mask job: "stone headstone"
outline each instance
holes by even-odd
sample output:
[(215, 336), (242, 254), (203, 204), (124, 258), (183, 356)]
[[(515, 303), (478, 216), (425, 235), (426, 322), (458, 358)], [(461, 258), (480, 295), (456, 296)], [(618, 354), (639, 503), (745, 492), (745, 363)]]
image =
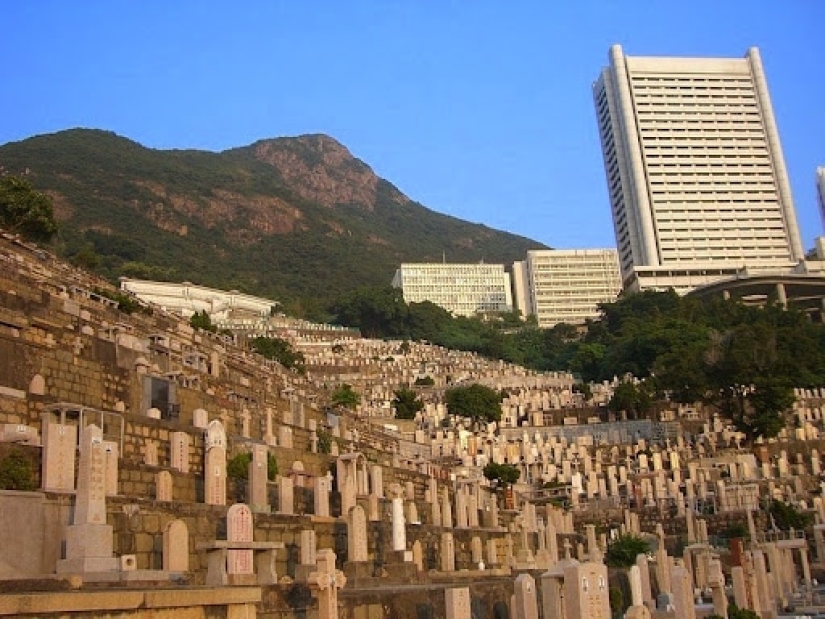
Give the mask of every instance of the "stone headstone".
[(208, 414), (206, 410), (202, 408), (198, 408), (193, 411), (193, 425), (198, 428), (202, 429), (206, 429), (209, 423)]
[(266, 445), (260, 444), (256, 444), (252, 446), (252, 458), (249, 464), (248, 479), (248, 503), (253, 512), (260, 513), (269, 513), (270, 509), (268, 502), (267, 481), (268, 483), (268, 451)]
[(344, 587), (346, 583), (346, 578), (343, 573), (335, 568), (336, 554), (330, 549), (322, 549), (317, 552), (317, 570), (309, 575), (308, 582), (313, 596), (318, 599), (318, 619), (338, 619), (338, 590)]
[(147, 440), (144, 446), (144, 464), (148, 466), (152, 466), (154, 467), (158, 466), (158, 445), (156, 441), (152, 440)]
[(539, 619), (537, 595), (535, 581), (530, 574), (524, 573), (518, 576), (515, 581), (515, 592), (513, 598), (513, 619)]
[(392, 547), (394, 551), (402, 551), (406, 550), (406, 525), (404, 511), (404, 492), (399, 484), (392, 484), (390, 487), (391, 507)]
[(316, 532), (311, 529), (306, 529), (301, 531), (300, 538), (300, 564), (306, 566), (315, 566), (317, 554), (316, 547)]
[(348, 530), (348, 562), (364, 562), (368, 560), (368, 548), (366, 516), (363, 508), (359, 505), (356, 505), (350, 509), (347, 520)]
[(332, 485), (332, 479), (328, 476), (320, 476), (315, 478), (314, 485), (314, 513), (316, 516), (329, 517), (330, 513), (329, 498)]
[(116, 496), (118, 493), (119, 461), (119, 447), (117, 442), (111, 441), (103, 441), (104, 455), (104, 460), (106, 471), (105, 477), (106, 481), (106, 496)]
[(184, 432), (170, 432), (171, 468), (182, 473), (189, 473), (189, 458), (190, 438), (188, 434)]
[(278, 476), (278, 494), (279, 500), (278, 509), (278, 513), (288, 515), (294, 514), (294, 483), (292, 478), (287, 476)]
[[(229, 507), (227, 514), (227, 540), (231, 542), (253, 542), (253, 518), (252, 513), (248, 506), (242, 503), (236, 503)], [(253, 550), (228, 550), (227, 555), (227, 574), (254, 574)]]
[(468, 587), (462, 587), (460, 588), (449, 588), (445, 590), (445, 615), (446, 619), (471, 619), (471, 615), (470, 592)]
[(188, 529), (186, 525), (182, 520), (177, 519), (169, 522), (165, 525), (163, 532), (163, 570), (171, 572), (189, 572), (189, 540)]
[(204, 500), (206, 504), (215, 505), (226, 505), (226, 455), (225, 448), (218, 445), (215, 445), (207, 450), (205, 459), (204, 472), (204, 482), (205, 492)]
[(75, 484), (75, 457), (77, 445), (77, 426), (63, 425), (44, 421), (42, 431), (42, 488), (48, 492), (70, 492), (74, 490)]
[(105, 450), (102, 437), (102, 431), (93, 424), (83, 429), (81, 440), (81, 449), (74, 517), (73, 524), (106, 524), (106, 509), (105, 505), (106, 487), (106, 479)]
[(155, 499), (159, 501), (164, 501), (171, 502), (173, 499), (173, 479), (170, 471), (160, 471), (156, 474), (155, 493)]
[(447, 532), (441, 534), (440, 554), (441, 560), (441, 571), (446, 572), (450, 572), (455, 571), (455, 547), (453, 535), (454, 534)]
[(113, 557), (113, 527), (107, 524), (106, 507), (106, 472), (102, 430), (93, 424), (82, 429), (81, 446), (74, 514), (72, 524), (66, 529), (66, 559), (57, 562), (57, 573), (70, 573), (85, 574), (115, 571), (119, 569), (119, 561)]

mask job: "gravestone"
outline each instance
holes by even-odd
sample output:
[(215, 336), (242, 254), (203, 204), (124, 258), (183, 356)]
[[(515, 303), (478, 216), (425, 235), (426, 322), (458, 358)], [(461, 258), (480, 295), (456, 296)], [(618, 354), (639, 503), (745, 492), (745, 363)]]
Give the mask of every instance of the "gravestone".
[(336, 554), (330, 549), (320, 549), (317, 554), (317, 570), (309, 575), (308, 582), (313, 595), (318, 601), (318, 619), (338, 619), (338, 590), (344, 587), (346, 583), (346, 579), (343, 573), (335, 568)]
[(212, 505), (226, 505), (226, 455), (225, 448), (218, 446), (212, 446), (206, 453), (204, 471), (204, 503)]
[(367, 521), (364, 510), (360, 505), (356, 505), (350, 509), (347, 520), (348, 538), (348, 562), (364, 562), (368, 561)]
[(103, 441), (105, 467), (106, 471), (105, 477), (106, 481), (106, 496), (117, 496), (118, 492), (119, 456), (119, 450), (118, 443), (111, 441)]
[(193, 411), (193, 425), (198, 428), (202, 429), (206, 429), (209, 423), (208, 412), (202, 408), (198, 408)]
[(450, 572), (455, 571), (455, 548), (453, 534), (448, 532), (446, 532), (441, 534), (440, 554), (441, 562), (441, 571), (446, 572)]
[(607, 567), (601, 563), (587, 562), (567, 567), (564, 571), (564, 600), (567, 619), (610, 619), (611, 615), (609, 600)]
[(278, 498), (279, 496), (278, 511), (279, 514), (290, 515), (294, 515), (294, 483), (292, 477), (282, 476), (278, 476)]
[(94, 573), (118, 571), (120, 563), (113, 556), (113, 527), (107, 524), (106, 507), (106, 479), (105, 454), (101, 429), (94, 425), (89, 425), (83, 429), (81, 437), (81, 449), (73, 520), (66, 532), (66, 559), (57, 562), (57, 573), (75, 573), (83, 575)]
[(316, 547), (316, 532), (311, 529), (306, 529), (301, 531), (300, 540), (300, 564), (306, 566), (315, 566), (317, 554)]
[(144, 464), (148, 466), (152, 466), (154, 467), (158, 466), (158, 446), (156, 441), (152, 440), (147, 440), (144, 446)]
[(190, 438), (187, 432), (171, 432), (170, 437), (171, 461), (171, 468), (185, 474), (189, 472), (189, 458)]
[(207, 425), (204, 448), (206, 453), (204, 471), (204, 484), (205, 490), (204, 503), (214, 505), (226, 505), (226, 453), (227, 445), (226, 434), (222, 422), (218, 420), (213, 420)]
[(330, 509), (329, 500), (332, 484), (331, 476), (317, 476), (314, 481), (314, 514), (317, 516), (326, 517), (330, 517)]
[(248, 481), (248, 503), (253, 512), (258, 513), (270, 513), (270, 508), (268, 501), (267, 483), (268, 481), (268, 453), (266, 445), (260, 444), (254, 444), (252, 447), (252, 458), (249, 464)]
[(449, 588), (445, 590), (445, 615), (446, 619), (471, 619), (471, 615), (470, 592), (468, 587), (460, 588)]
[(48, 492), (73, 492), (75, 485), (75, 457), (77, 442), (77, 426), (63, 425), (49, 422), (44, 419), (42, 430), (42, 489)]
[[(253, 519), (252, 512), (246, 504), (236, 503), (229, 507), (226, 518), (227, 524), (227, 541), (234, 542), (253, 542)], [(227, 574), (254, 574), (253, 550), (227, 550)]]
[(171, 502), (173, 499), (173, 479), (170, 471), (160, 471), (156, 474), (155, 489), (155, 499), (159, 501), (164, 501)]
[(184, 573), (189, 571), (189, 540), (188, 529), (186, 525), (182, 520), (177, 519), (169, 522), (165, 525), (163, 532), (163, 569), (166, 571)]
[(539, 619), (536, 587), (534, 578), (529, 574), (523, 573), (518, 576), (515, 581), (515, 592), (513, 598), (513, 619)]
[(402, 551), (406, 550), (406, 535), (404, 509), (404, 492), (399, 484), (394, 483), (390, 485), (391, 507), (392, 547), (394, 551)]

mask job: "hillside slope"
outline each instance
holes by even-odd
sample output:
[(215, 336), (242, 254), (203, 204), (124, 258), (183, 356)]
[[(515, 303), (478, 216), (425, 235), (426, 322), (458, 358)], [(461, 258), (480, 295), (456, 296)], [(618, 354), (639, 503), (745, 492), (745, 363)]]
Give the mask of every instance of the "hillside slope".
[(400, 261), (411, 261), (490, 262), (510, 263), (524, 257), (526, 250), (546, 248), (534, 241), (435, 212), (408, 198), (332, 138), (322, 135), (270, 139), (220, 153), (191, 150), (154, 150), (107, 131), (74, 129), (0, 145), (0, 173), (26, 174), (37, 188), (52, 195), (61, 229), (57, 249), (62, 255), (83, 261), (107, 277), (128, 276), (187, 281), (307, 304), (320, 303), (361, 285), (387, 285)]

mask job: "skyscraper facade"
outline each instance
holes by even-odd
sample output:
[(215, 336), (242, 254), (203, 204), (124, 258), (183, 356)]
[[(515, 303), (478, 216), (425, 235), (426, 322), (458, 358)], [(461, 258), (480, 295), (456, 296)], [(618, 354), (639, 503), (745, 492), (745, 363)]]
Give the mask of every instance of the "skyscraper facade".
[(817, 189), (821, 219), (822, 221), (823, 229), (825, 232), (825, 166), (819, 166), (816, 174), (817, 182)]
[(752, 47), (742, 59), (638, 57), (626, 56), (618, 44), (610, 49), (610, 61), (593, 87), (623, 285), (628, 290), (676, 288), (682, 294), (699, 285), (745, 271), (749, 273), (788, 271), (804, 257), (789, 182), (759, 51)]

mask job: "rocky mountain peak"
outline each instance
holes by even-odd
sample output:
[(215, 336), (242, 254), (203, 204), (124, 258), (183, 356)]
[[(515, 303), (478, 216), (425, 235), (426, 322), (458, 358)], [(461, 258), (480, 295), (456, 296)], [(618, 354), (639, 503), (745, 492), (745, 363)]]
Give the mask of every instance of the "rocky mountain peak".
[[(263, 140), (251, 145), (250, 149), (255, 158), (276, 168), (283, 181), (297, 194), (307, 200), (329, 207), (345, 204), (356, 205), (369, 210), (374, 210), (379, 178), (367, 164), (352, 155), (346, 147), (331, 137), (321, 134), (312, 134), (294, 137)], [(398, 191), (396, 202), (406, 203), (409, 199)]]

